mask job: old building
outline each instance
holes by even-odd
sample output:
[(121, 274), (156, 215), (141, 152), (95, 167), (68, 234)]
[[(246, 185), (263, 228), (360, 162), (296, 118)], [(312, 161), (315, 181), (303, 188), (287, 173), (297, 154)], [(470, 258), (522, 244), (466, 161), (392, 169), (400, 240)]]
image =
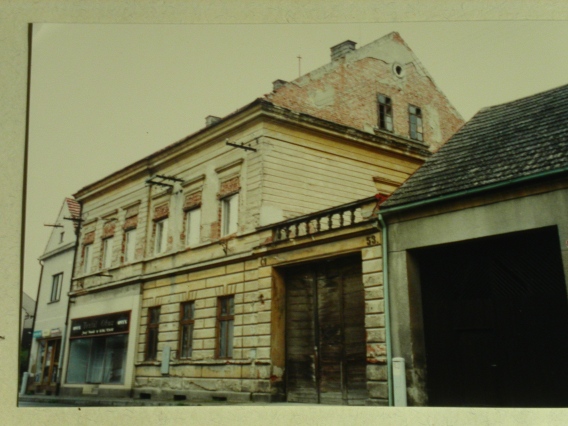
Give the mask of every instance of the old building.
[(64, 394), (110, 394), (152, 398), (287, 401), (357, 404), (387, 404), (387, 386), (381, 244), (374, 212), (377, 192), (385, 197), (410, 176), (443, 141), (462, 124), (462, 120), (397, 33), (393, 33), (357, 50), (351, 41), (332, 47), (332, 62), (292, 82), (276, 81), (272, 92), (223, 118), (208, 117), (205, 128), (170, 146), (80, 190), (75, 196), (82, 205), (82, 225), (72, 293), (70, 340)]
[(391, 297), (392, 356), (405, 358), (408, 402), (413, 405), (462, 406), (567, 406), (568, 368), (564, 359), (568, 346), (568, 310), (566, 284), (568, 269), (568, 128), (564, 118), (568, 112), (568, 85), (543, 93), (481, 110), (379, 208), (388, 242), (384, 251), (388, 278), (385, 283)]
[(35, 393), (55, 393), (60, 382), (62, 363), (62, 336), (64, 335), (68, 309), (68, 294), (70, 290), (76, 240), (76, 230), (80, 213), (80, 206), (73, 198), (65, 198), (55, 223), (49, 224), (53, 228), (44, 253), (39, 259), (42, 266), (37, 296), (37, 307), (35, 313), (33, 327), (33, 339), (28, 370), (34, 377), (33, 384), (29, 390)]

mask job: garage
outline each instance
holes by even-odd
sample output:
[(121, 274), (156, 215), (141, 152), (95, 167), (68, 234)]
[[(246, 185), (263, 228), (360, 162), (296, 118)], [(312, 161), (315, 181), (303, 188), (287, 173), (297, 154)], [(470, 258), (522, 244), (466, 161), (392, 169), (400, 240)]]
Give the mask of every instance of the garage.
[(568, 364), (565, 357), (568, 352), (568, 303), (557, 226), (542, 228), (412, 250), (408, 253), (418, 266), (419, 285), (417, 290), (422, 305), (428, 405), (441, 406), (535, 407), (555, 407), (566, 406), (568, 399)]

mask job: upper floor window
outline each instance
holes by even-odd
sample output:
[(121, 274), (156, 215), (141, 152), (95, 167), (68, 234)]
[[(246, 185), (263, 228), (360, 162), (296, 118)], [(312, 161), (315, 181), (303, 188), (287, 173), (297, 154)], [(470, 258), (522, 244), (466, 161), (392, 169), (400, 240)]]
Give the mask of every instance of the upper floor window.
[(83, 245), (83, 273), (89, 273), (91, 270), (92, 247), (92, 243), (88, 244)]
[(102, 250), (102, 260), (101, 265), (103, 269), (108, 269), (111, 267), (112, 263), (112, 255), (113, 243), (114, 237), (111, 237), (103, 239)]
[(155, 223), (155, 253), (158, 254), (163, 252), (166, 250), (167, 242), (167, 237), (168, 219), (167, 218), (160, 220)]
[(237, 193), (230, 196), (221, 199), (222, 204), (221, 225), (221, 236), (226, 236), (237, 232), (238, 224), (238, 208), (239, 194)]
[(193, 301), (187, 302), (181, 304), (180, 317), (180, 324), (179, 328), (180, 332), (179, 337), (179, 358), (190, 358), (192, 354), (192, 346), (194, 323), (195, 304)]
[(378, 95), (379, 117), (379, 128), (382, 130), (393, 131), (393, 122), (392, 103), (390, 98), (384, 95)]
[(135, 257), (136, 241), (136, 228), (124, 232), (124, 262), (130, 262), (134, 261)]
[(159, 332), (160, 312), (160, 306), (148, 308), (147, 326), (146, 337), (145, 360), (155, 360), (157, 355), (158, 337)]
[(200, 244), (201, 218), (201, 208), (196, 208), (186, 212), (186, 245), (190, 246), (194, 246)]
[(64, 239), (65, 232), (63, 230), (60, 234), (60, 239), (59, 243), (63, 243)]
[(229, 296), (221, 297), (218, 299), (217, 314), (217, 358), (231, 358), (233, 353), (234, 318), (234, 296)]
[(59, 301), (61, 293), (62, 283), (63, 273), (58, 273), (58, 274), (52, 276), (52, 285), (50, 298), (50, 302), (54, 302)]
[(422, 113), (420, 108), (409, 104), (409, 111), (410, 133), (410, 138), (419, 141), (423, 141), (423, 130), (422, 117)]

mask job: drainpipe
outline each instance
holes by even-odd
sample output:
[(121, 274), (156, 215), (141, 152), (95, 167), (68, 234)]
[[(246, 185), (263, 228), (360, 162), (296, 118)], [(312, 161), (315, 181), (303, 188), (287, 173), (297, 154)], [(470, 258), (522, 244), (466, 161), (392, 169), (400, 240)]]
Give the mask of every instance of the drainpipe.
[(392, 355), (391, 331), (390, 324), (390, 302), (389, 291), (388, 268), (388, 230), (380, 211), (379, 209), (378, 218), (382, 234), (383, 269), (383, 280), (384, 302), (385, 330), (387, 365), (387, 372), (388, 376), (387, 380), (388, 394), (388, 400), (389, 406), (394, 406), (393, 389)]

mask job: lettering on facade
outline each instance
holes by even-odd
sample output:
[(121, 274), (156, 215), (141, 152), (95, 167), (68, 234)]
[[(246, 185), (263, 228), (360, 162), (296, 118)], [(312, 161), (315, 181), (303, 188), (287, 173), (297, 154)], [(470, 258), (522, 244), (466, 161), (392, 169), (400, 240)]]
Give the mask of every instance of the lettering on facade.
[(130, 312), (121, 312), (112, 314), (94, 317), (73, 320), (71, 330), (71, 338), (96, 336), (99, 335), (113, 333), (123, 333), (128, 332)]

